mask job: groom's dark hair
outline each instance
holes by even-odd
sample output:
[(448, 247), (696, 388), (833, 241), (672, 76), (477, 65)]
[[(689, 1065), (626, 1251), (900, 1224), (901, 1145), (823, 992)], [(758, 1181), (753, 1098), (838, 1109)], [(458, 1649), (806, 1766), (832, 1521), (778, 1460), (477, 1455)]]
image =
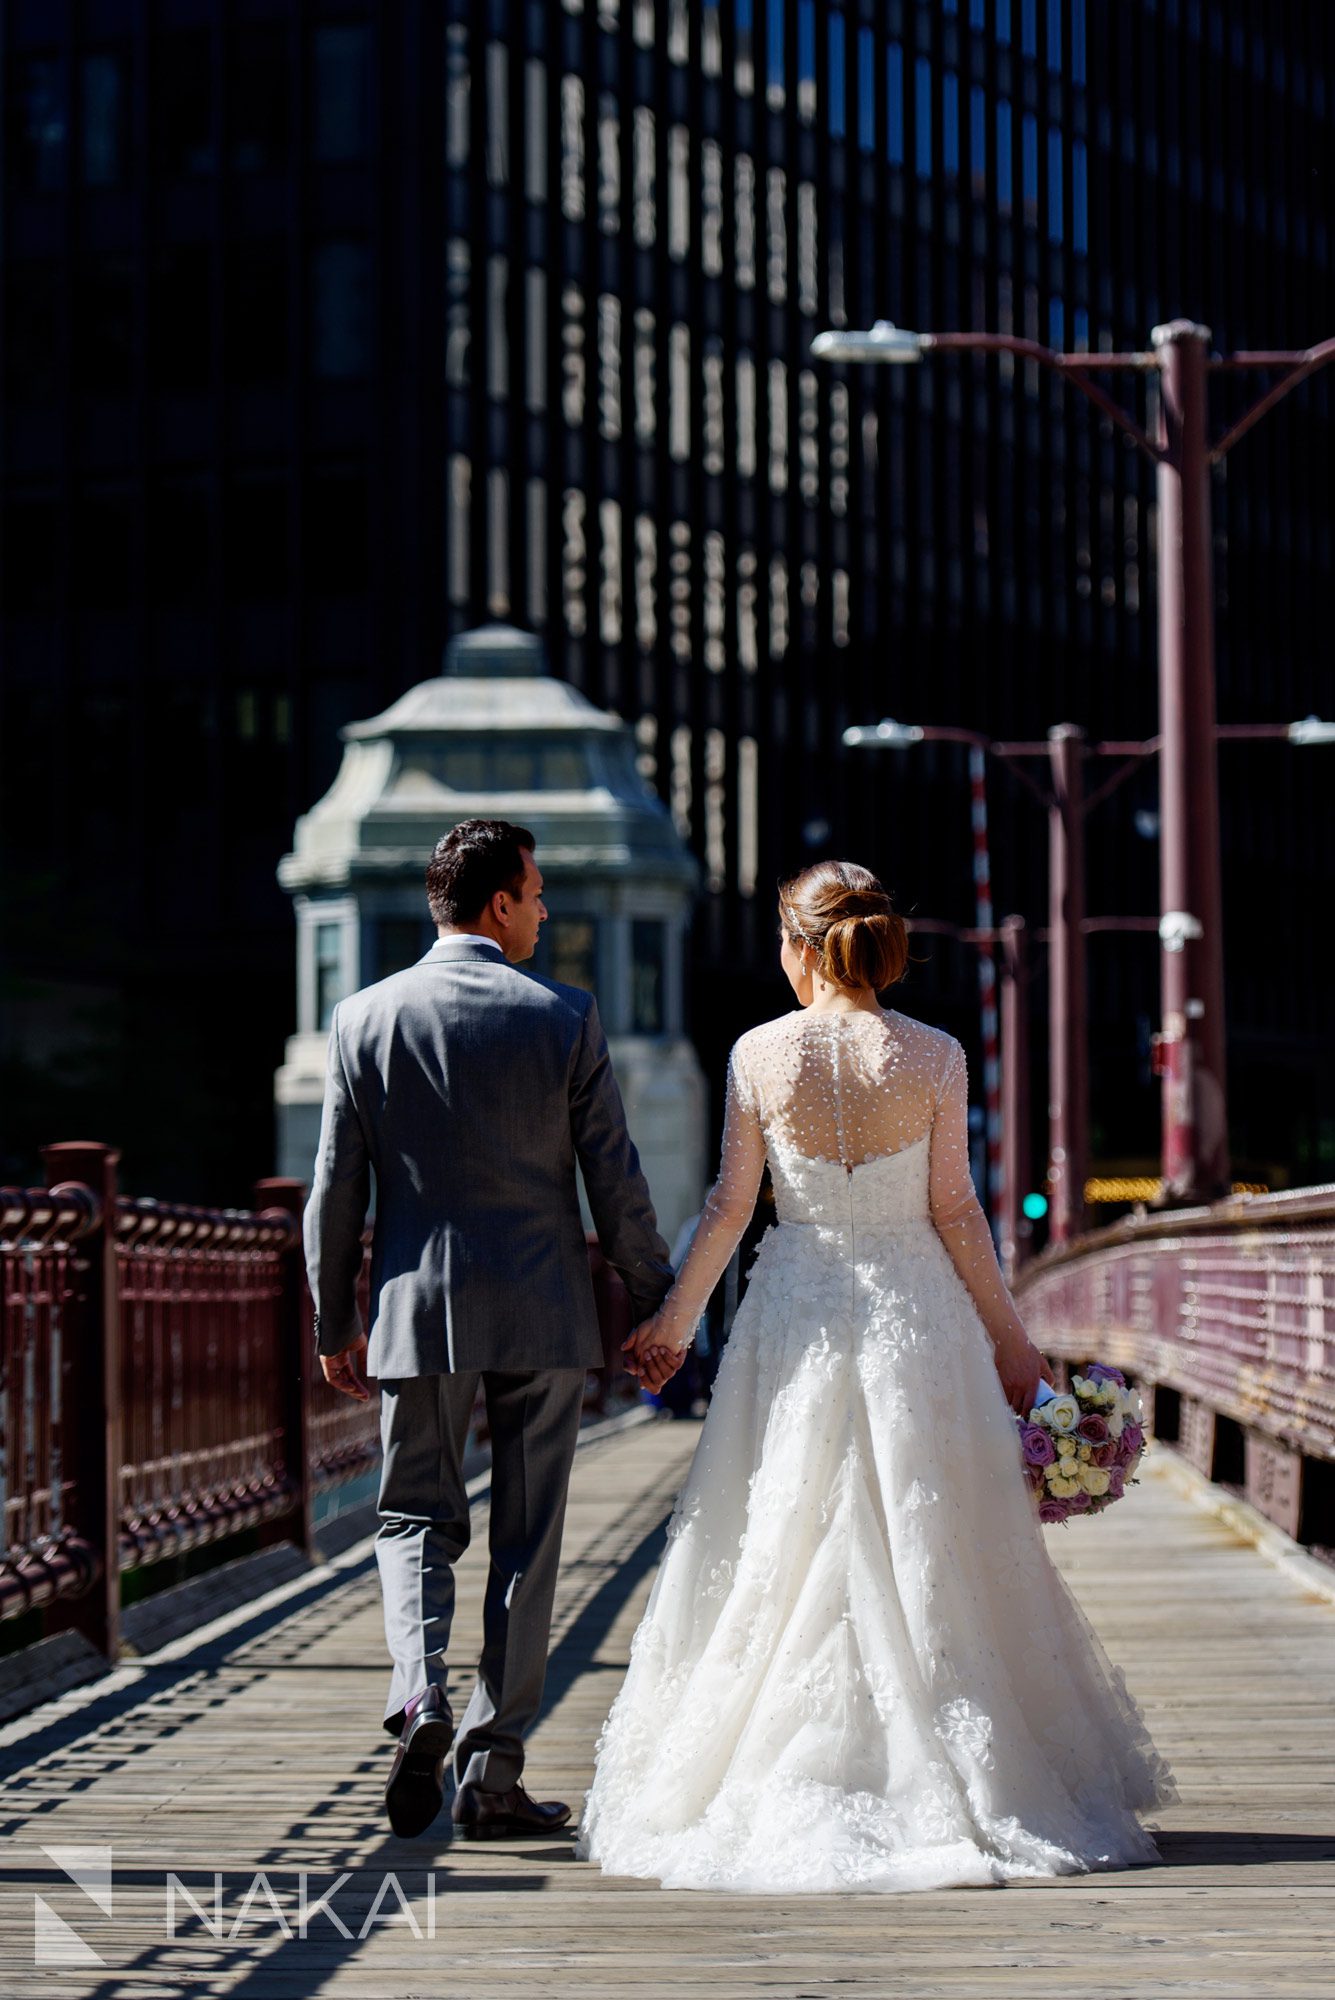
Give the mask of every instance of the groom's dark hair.
[(436, 925), (459, 926), (478, 918), (496, 892), (504, 891), (520, 901), (525, 870), (524, 851), (532, 852), (536, 844), (534, 835), (526, 829), (502, 820), (474, 819), (462, 822), (437, 843), (425, 874), (430, 913)]

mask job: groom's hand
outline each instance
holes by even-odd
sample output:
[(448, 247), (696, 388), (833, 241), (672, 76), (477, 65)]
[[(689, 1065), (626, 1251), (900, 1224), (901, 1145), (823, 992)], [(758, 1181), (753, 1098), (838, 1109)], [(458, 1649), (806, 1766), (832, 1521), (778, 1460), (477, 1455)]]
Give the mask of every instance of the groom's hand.
[(638, 1378), (643, 1387), (656, 1394), (683, 1364), (686, 1350), (668, 1342), (659, 1331), (659, 1314), (641, 1324), (623, 1344), (623, 1352), (629, 1355), (626, 1364), (627, 1372)]
[(680, 1368), (685, 1360), (685, 1350), (679, 1351), (661, 1346), (649, 1349), (639, 1365), (638, 1373), (643, 1387), (656, 1395)]
[(320, 1355), (321, 1365), (325, 1380), (336, 1389), (360, 1401), (369, 1401), (370, 1392), (365, 1376), (365, 1360), (368, 1344), (367, 1336), (363, 1332), (348, 1346), (333, 1355)]

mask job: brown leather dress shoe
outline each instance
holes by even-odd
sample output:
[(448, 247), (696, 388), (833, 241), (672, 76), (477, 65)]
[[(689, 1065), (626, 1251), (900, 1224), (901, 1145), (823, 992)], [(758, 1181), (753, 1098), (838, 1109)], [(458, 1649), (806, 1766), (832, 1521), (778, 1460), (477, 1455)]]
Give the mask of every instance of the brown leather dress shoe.
[(563, 1802), (553, 1801), (540, 1803), (533, 1800), (519, 1783), (505, 1792), (488, 1791), (477, 1785), (465, 1784), (458, 1791), (452, 1809), (452, 1819), (464, 1839), (501, 1839), (549, 1834), (565, 1826), (571, 1816), (571, 1808)]
[(444, 1797), (444, 1764), (455, 1736), (452, 1714), (439, 1687), (431, 1685), (410, 1705), (385, 1787), (385, 1803), (392, 1831), (398, 1836), (412, 1838), (426, 1831), (440, 1812)]

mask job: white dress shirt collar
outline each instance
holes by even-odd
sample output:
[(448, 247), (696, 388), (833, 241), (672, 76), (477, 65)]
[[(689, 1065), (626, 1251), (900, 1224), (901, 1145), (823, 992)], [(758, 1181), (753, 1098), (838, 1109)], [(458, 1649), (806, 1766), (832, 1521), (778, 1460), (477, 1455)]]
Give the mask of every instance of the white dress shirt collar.
[(503, 948), (495, 938), (484, 934), (461, 931), (452, 931), (437, 939), (438, 944), (459, 941), (468, 941), (485, 944), (495, 950), (499, 955), (504, 956)]

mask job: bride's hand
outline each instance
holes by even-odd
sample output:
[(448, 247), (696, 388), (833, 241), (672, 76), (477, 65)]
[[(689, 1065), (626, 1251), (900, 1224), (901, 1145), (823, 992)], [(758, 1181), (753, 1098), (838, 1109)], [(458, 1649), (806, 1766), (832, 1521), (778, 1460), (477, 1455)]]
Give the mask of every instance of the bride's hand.
[(664, 1332), (661, 1312), (643, 1322), (623, 1344), (623, 1350), (628, 1356), (626, 1363), (627, 1372), (638, 1378), (645, 1388), (656, 1394), (681, 1366), (687, 1350), (686, 1346), (679, 1346)]
[(997, 1370), (1008, 1404), (1019, 1415), (1027, 1417), (1032, 1407), (1040, 1379), (1052, 1385), (1052, 1372), (1048, 1363), (1026, 1335), (1021, 1334), (998, 1345), (995, 1352)]

